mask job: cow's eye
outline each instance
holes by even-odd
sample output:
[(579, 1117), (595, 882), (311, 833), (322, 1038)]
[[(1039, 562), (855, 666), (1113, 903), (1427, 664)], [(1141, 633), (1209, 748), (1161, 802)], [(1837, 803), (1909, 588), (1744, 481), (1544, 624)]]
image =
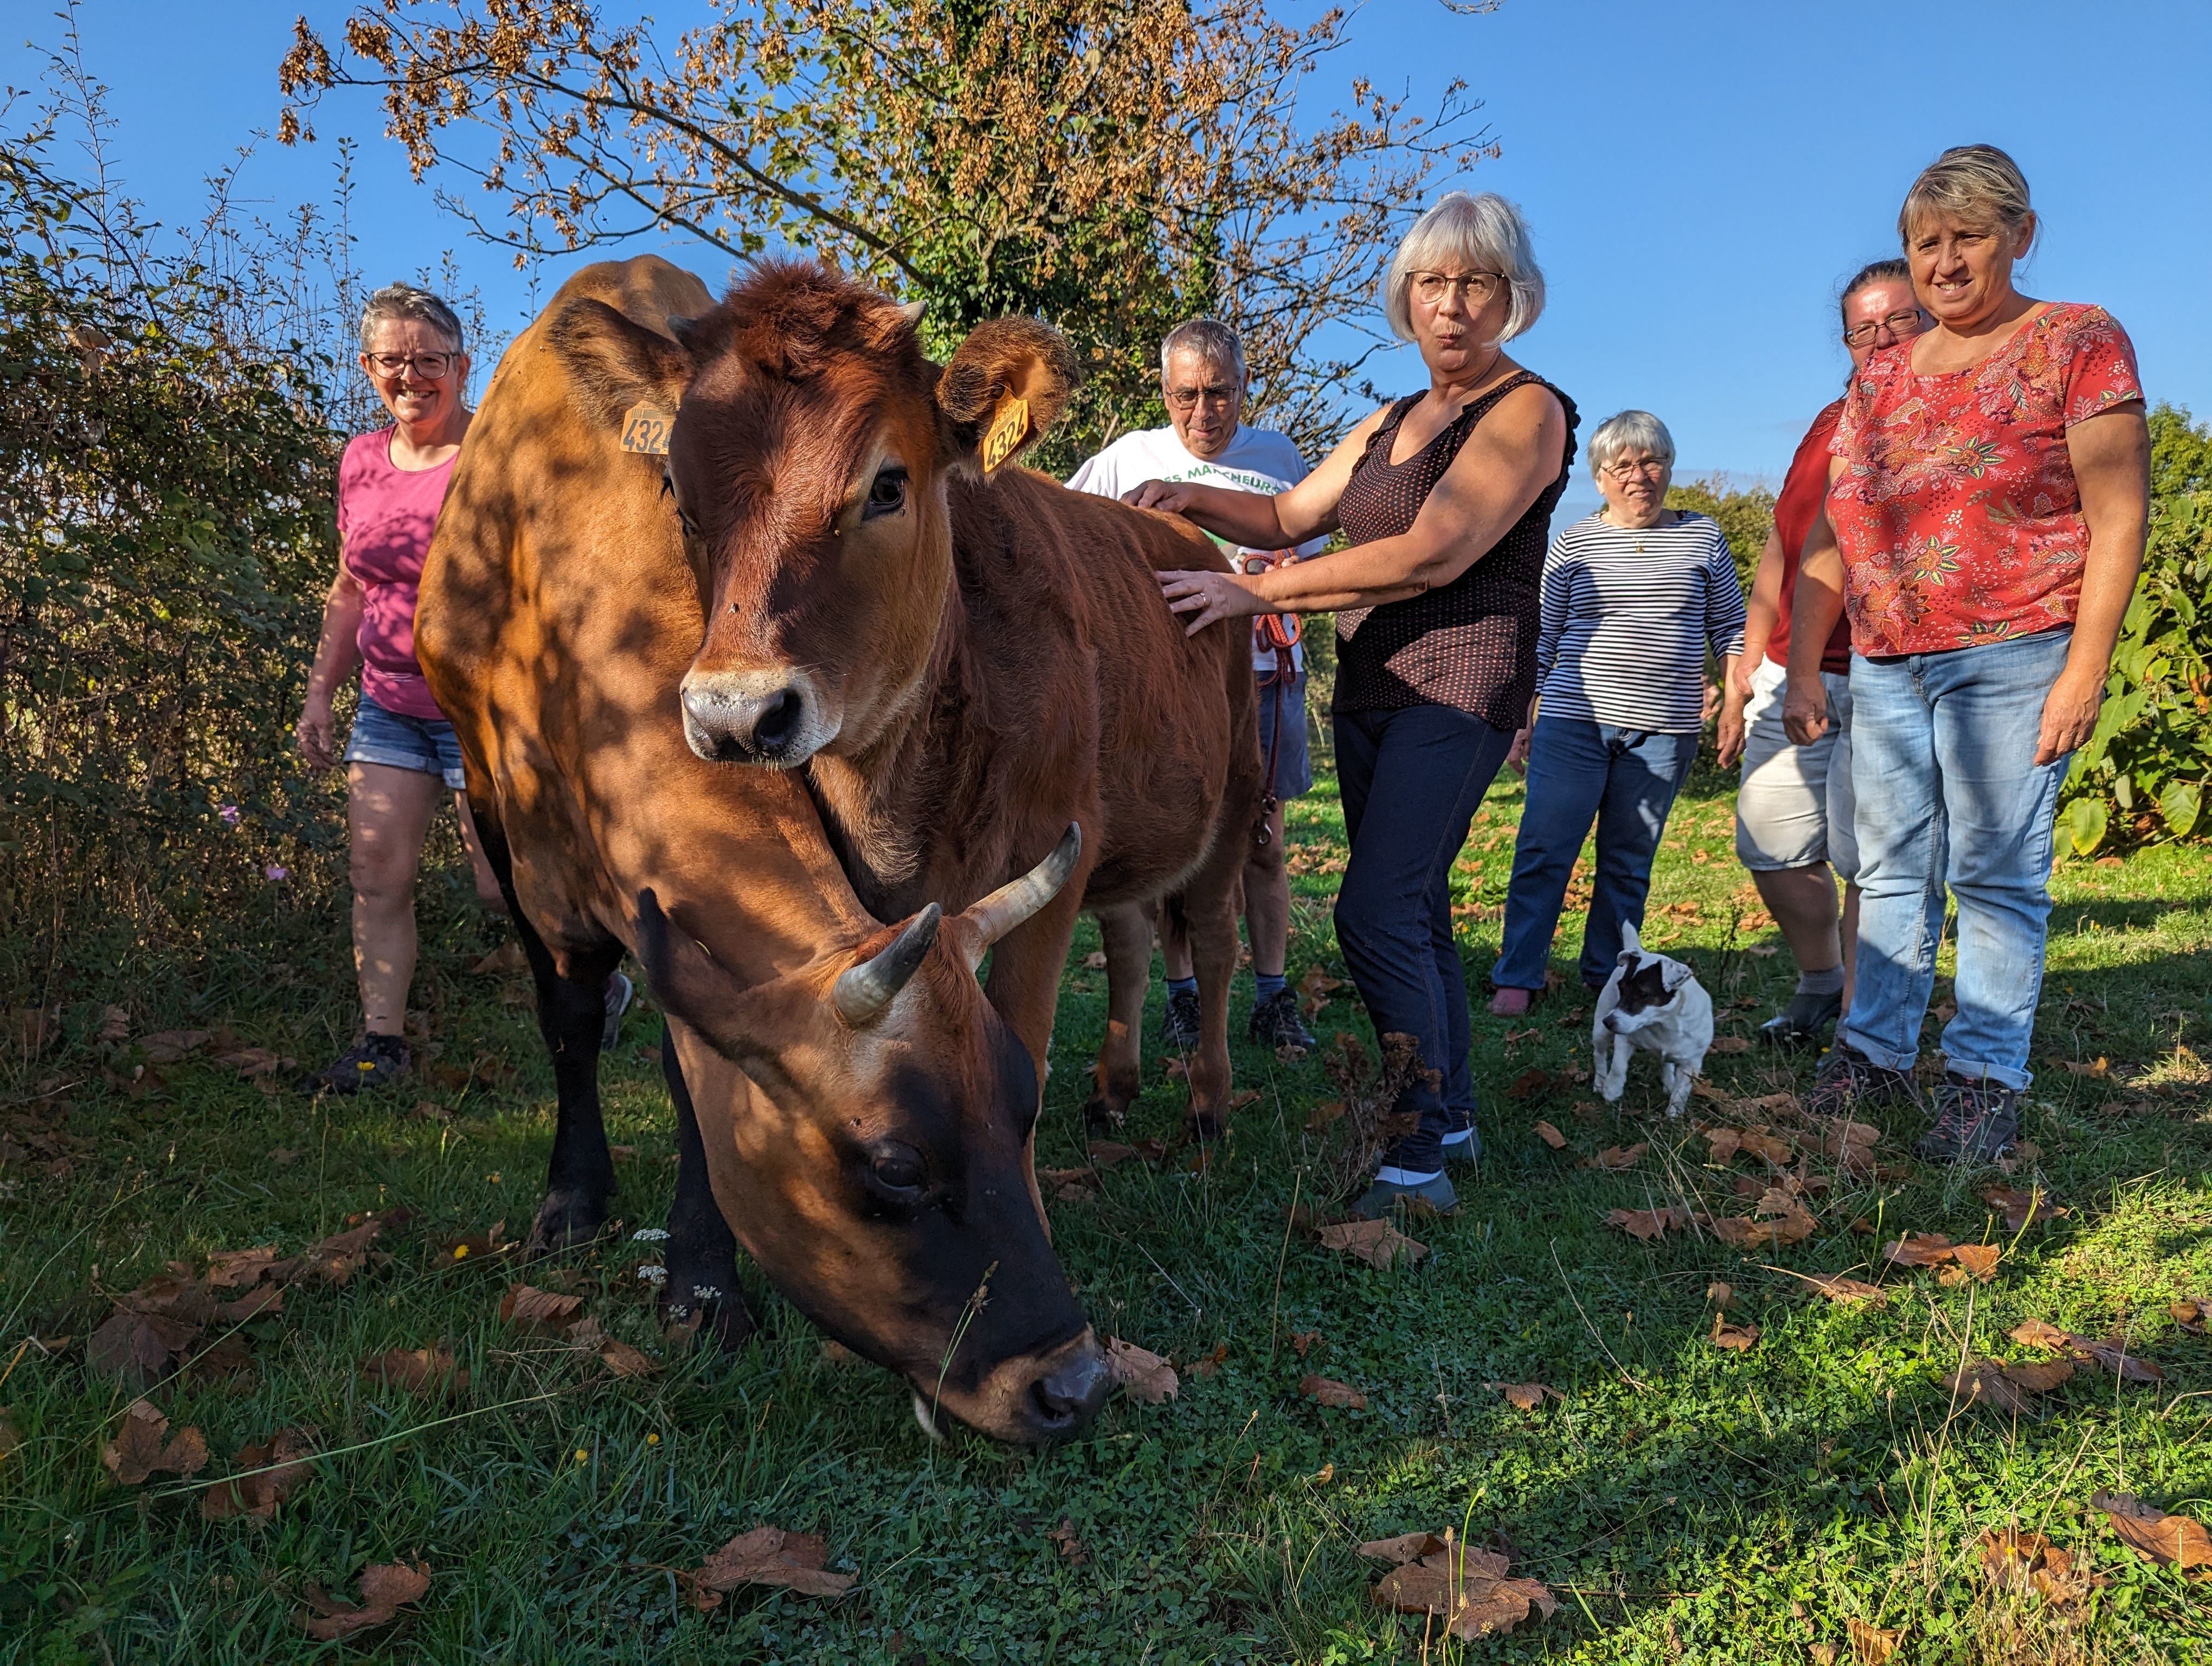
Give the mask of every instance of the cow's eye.
[(905, 469), (893, 465), (880, 470), (872, 483), (863, 507), (862, 521), (898, 513), (904, 507), (908, 488), (908, 476)]
[(902, 1201), (917, 1200), (927, 1181), (927, 1170), (920, 1153), (903, 1145), (888, 1142), (875, 1148), (872, 1153), (868, 1173), (876, 1188), (888, 1196)]

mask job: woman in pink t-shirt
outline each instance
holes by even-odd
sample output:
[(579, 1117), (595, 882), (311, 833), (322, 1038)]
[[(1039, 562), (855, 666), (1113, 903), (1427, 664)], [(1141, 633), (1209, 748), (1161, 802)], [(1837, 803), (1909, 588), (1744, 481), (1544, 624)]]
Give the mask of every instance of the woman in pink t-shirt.
[(404, 1076), (411, 1064), (404, 1036), (405, 1004), (417, 952), (413, 892), (424, 840), (442, 798), (453, 794), (482, 897), (497, 903), (501, 891), (477, 845), (465, 802), (460, 751), (453, 729), (434, 702), (412, 652), (416, 595), (429, 540), (471, 412), (463, 402), (470, 363), (458, 318), (438, 296), (398, 283), (374, 292), (362, 313), (361, 365), (393, 419), (393, 426), (352, 439), (339, 465), (337, 515), (341, 551), (296, 737), (302, 754), (318, 769), (335, 766), (333, 694), (360, 667), (361, 703), (343, 760), (348, 768), (352, 932), (365, 1028), (362, 1041), (305, 1084), (309, 1089), (349, 1093)]

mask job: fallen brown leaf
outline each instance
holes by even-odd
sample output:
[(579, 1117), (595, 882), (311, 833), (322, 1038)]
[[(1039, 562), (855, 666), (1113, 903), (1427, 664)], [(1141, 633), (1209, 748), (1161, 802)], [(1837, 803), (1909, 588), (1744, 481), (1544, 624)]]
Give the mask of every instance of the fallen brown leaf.
[(457, 1393), (467, 1387), (470, 1373), (457, 1368), (456, 1358), (451, 1348), (441, 1343), (414, 1350), (393, 1349), (362, 1359), (358, 1371), (364, 1379), (410, 1390), (435, 1389)]
[(143, 1037), (140, 1043), (150, 1064), (160, 1065), (174, 1063), (204, 1047), (212, 1038), (211, 1032), (194, 1030), (161, 1031)]
[(355, 1271), (366, 1264), (369, 1249), (386, 1226), (386, 1219), (372, 1217), (356, 1228), (331, 1236), (311, 1246), (300, 1259), (301, 1271), (319, 1275), (327, 1283), (343, 1285)]
[(2018, 1235), (2029, 1225), (2064, 1216), (2071, 1211), (2054, 1205), (2047, 1194), (2039, 1189), (2026, 1193), (2007, 1185), (1996, 1185), (1985, 1189), (1983, 1195), (1986, 1201), (2003, 1213), (2008, 1231)]
[(753, 1584), (786, 1587), (812, 1596), (842, 1596), (854, 1582), (854, 1576), (826, 1571), (826, 1542), (822, 1537), (764, 1525), (732, 1538), (708, 1558), (700, 1568), (680, 1576), (698, 1610), (709, 1611), (720, 1606), (725, 1593)]
[(234, 1069), (242, 1079), (252, 1079), (272, 1075), (283, 1067), (285, 1061), (272, 1049), (258, 1047), (246, 1047), (216, 1055), (216, 1061)]
[(440, 1241), (438, 1259), (449, 1263), (481, 1260), (506, 1253), (520, 1247), (517, 1242), (507, 1239), (504, 1231), (506, 1222), (503, 1218), (495, 1223), (485, 1231)]
[(596, 1319), (586, 1317), (568, 1326), (566, 1335), (580, 1350), (593, 1353), (618, 1378), (629, 1378), (650, 1374), (658, 1370), (658, 1363), (632, 1345), (606, 1335)]
[(1633, 1211), (1617, 1207), (1607, 1213), (1606, 1224), (1627, 1232), (1638, 1239), (1647, 1241), (1660, 1237), (1670, 1228), (1684, 1230), (1691, 1224), (1688, 1211), (1674, 1207), (1662, 1207), (1657, 1208)]
[(1122, 1142), (1108, 1140), (1095, 1140), (1088, 1143), (1087, 1152), (1093, 1168), (1098, 1170), (1109, 1170), (1125, 1161), (1139, 1158), (1144, 1154), (1138, 1146)]
[(1317, 1229), (1316, 1237), (1323, 1247), (1343, 1251), (1377, 1268), (1389, 1268), (1402, 1256), (1410, 1266), (1427, 1254), (1427, 1247), (1399, 1231), (1390, 1220), (1387, 1219), (1358, 1220), (1325, 1225)]
[(473, 964), (471, 968), (472, 973), (489, 976), (526, 971), (529, 969), (526, 954), (519, 941), (510, 938)]
[(574, 1320), (582, 1305), (582, 1298), (540, 1290), (526, 1284), (516, 1284), (510, 1288), (499, 1306), (500, 1320), (521, 1328), (555, 1330)]
[(211, 1483), (202, 1498), (201, 1514), (204, 1520), (217, 1521), (246, 1515), (270, 1519), (310, 1476), (313, 1466), (306, 1461), (315, 1450), (316, 1432), (310, 1427), (281, 1429), (270, 1441), (242, 1446), (234, 1459), (241, 1473), (233, 1478)]
[(1227, 1108), (1232, 1112), (1249, 1107), (1261, 1100), (1261, 1095), (1257, 1090), (1245, 1089), (1232, 1092)]
[(1594, 1166), (1605, 1170), (1620, 1170), (1628, 1169), (1650, 1150), (1649, 1142), (1639, 1142), (1629, 1147), (1611, 1146), (1601, 1150), (1592, 1161)]
[(1709, 1304), (1724, 1310), (1733, 1307), (1736, 1300), (1736, 1292), (1733, 1285), (1725, 1281), (1715, 1280), (1709, 1283), (1706, 1296)]
[(96, 1039), (103, 1043), (115, 1043), (127, 1040), (130, 1033), (130, 1016), (126, 1009), (119, 1006), (107, 1005), (103, 1006), (100, 1022), (95, 1032)]
[(2065, 1602), (2078, 1594), (2082, 1586), (2072, 1578), (2072, 1555), (2053, 1545), (2043, 1534), (2008, 1529), (1984, 1531), (1978, 1541), (1980, 1558), (1985, 1575), (2000, 1590), (2018, 1595), (2033, 1591), (2055, 1602)]
[(87, 1342), (86, 1364), (93, 1372), (118, 1377), (143, 1387), (167, 1375), (175, 1357), (186, 1350), (198, 1335), (198, 1328), (163, 1316), (123, 1310), (113, 1314), (94, 1332)]
[(1346, 1114), (1346, 1103), (1342, 1097), (1318, 1103), (1312, 1107), (1306, 1120), (1305, 1127), (1308, 1132), (1319, 1132)]
[(1291, 1337), (1291, 1346), (1301, 1359), (1305, 1358), (1310, 1352), (1323, 1341), (1322, 1332), (1315, 1331), (1295, 1333)]
[(1553, 1079), (1551, 1073), (1541, 1067), (1531, 1065), (1518, 1073), (1506, 1089), (1508, 1097), (1516, 1099), (1525, 1099), (1542, 1091), (1552, 1085)]
[(1962, 1244), (1955, 1247), (1952, 1253), (1953, 1264), (1942, 1268), (1939, 1273), (1939, 1282), (1947, 1285), (1958, 1285), (1970, 1280), (1985, 1282), (1994, 1276), (2001, 1254), (2000, 1246), (1993, 1244)]
[(2187, 1334), (2200, 1335), (2206, 1334), (2207, 1317), (2212, 1317), (2212, 1303), (2192, 1300), (2169, 1303), (2169, 1312), (2179, 1328)]
[(1063, 1517), (1059, 1524), (1047, 1532), (1045, 1537), (1054, 1545), (1062, 1557), (1073, 1566), (1086, 1566), (1091, 1559), (1087, 1547), (1076, 1533), (1069, 1518)]
[(1345, 1383), (1309, 1372), (1301, 1377), (1297, 1389), (1301, 1396), (1313, 1400), (1322, 1406), (1338, 1408), (1365, 1409), (1369, 1402), (1365, 1394)]
[(2057, 1350), (2069, 1349), (2073, 1341), (2072, 1334), (2036, 1318), (2015, 1327), (2008, 1333), (2012, 1340), (2024, 1346), (2038, 1346)]
[(1099, 1172), (1094, 1166), (1070, 1169), (1039, 1169), (1036, 1172), (1041, 1189), (1049, 1192), (1057, 1201), (1073, 1201), (1097, 1193), (1102, 1185)]
[(270, 1273), (276, 1261), (276, 1250), (273, 1245), (219, 1252), (210, 1258), (204, 1281), (212, 1288), (238, 1288), (252, 1286)]
[(1085, 955), (1083, 964), (1085, 969), (1094, 970), (1105, 970), (1109, 964), (1109, 956), (1103, 951), (1093, 951)]
[(1547, 1121), (1540, 1120), (1534, 1124), (1533, 1131), (1540, 1140), (1554, 1151), (1564, 1149), (1567, 1143), (1566, 1138), (1556, 1127)]
[(1449, 1633), (1465, 1642), (1509, 1633), (1536, 1608), (1547, 1618), (1557, 1610), (1556, 1600), (1540, 1581), (1507, 1576), (1509, 1560), (1499, 1554), (1459, 1544), (1449, 1536), (1414, 1534), (1359, 1547), (1360, 1554), (1397, 1563), (1372, 1590), (1375, 1602), (1396, 1612), (1443, 1616)]
[(1210, 1377), (1217, 1373), (1228, 1357), (1228, 1344), (1223, 1342), (1218, 1344), (1212, 1352), (1190, 1364), (1188, 1368), (1191, 1375), (1198, 1377)]
[(2130, 1350), (2124, 1338), (2092, 1339), (2075, 1337), (2073, 1343), (2082, 1353), (2125, 1381), (2141, 1383), (2154, 1383), (2163, 1381), (2163, 1370), (2154, 1362)]
[(1854, 1616), (1847, 1619), (1847, 1632), (1857, 1666), (1885, 1666), (1894, 1654), (1902, 1636), (1902, 1629), (1884, 1629), (1876, 1627)]
[(1716, 1037), (1708, 1048), (1710, 1053), (1729, 1055), (1744, 1053), (1749, 1050), (1751, 1043), (1746, 1037), (1730, 1036)]
[(1879, 1286), (1841, 1274), (1798, 1274), (1823, 1297), (1838, 1303), (1869, 1302), (1881, 1304), (1887, 1301), (1887, 1292)]
[(2010, 1363), (2002, 1367), (2003, 1376), (2009, 1381), (2029, 1392), (2039, 1394), (2051, 1391), (2071, 1378), (2075, 1368), (2070, 1360)]
[(1133, 1398), (1147, 1404), (1159, 1404), (1177, 1396), (1179, 1390), (1178, 1377), (1165, 1358), (1118, 1338), (1109, 1338), (1105, 1345), (1114, 1382)]
[(1508, 1403), (1524, 1412), (1531, 1412), (1540, 1408), (1547, 1396), (1563, 1401), (1565, 1396), (1559, 1391), (1540, 1383), (1531, 1382), (1520, 1383), (1491, 1383), (1485, 1385), (1502, 1393)]
[(2030, 1392), (2009, 1377), (2000, 1361), (1986, 1359), (1970, 1362), (1956, 1371), (1948, 1373), (1940, 1379), (1943, 1386), (1957, 1402), (1988, 1404), (2003, 1412), (2016, 1414), (2031, 1410)]
[(2184, 1567), (2212, 1566), (2212, 1541), (2203, 1524), (2191, 1517), (2166, 1513), (2130, 1495), (2100, 1490), (2093, 1494), (2091, 1504), (2106, 1513), (2117, 1535), (2141, 1554), (2160, 1565)]
[(371, 1565), (363, 1570), (359, 1583), (363, 1603), (358, 1607), (331, 1598), (319, 1585), (309, 1584), (302, 1594), (305, 1601), (315, 1612), (315, 1617), (301, 1616), (301, 1621), (314, 1638), (326, 1642), (394, 1620), (401, 1606), (418, 1602), (428, 1590), (431, 1572), (426, 1561), (415, 1564)]
[(1757, 1344), (1763, 1334), (1758, 1323), (1747, 1322), (1741, 1325), (1733, 1323), (1717, 1315), (1710, 1340), (1716, 1347), (1732, 1351), (1747, 1351)]
[(2111, 1075), (2112, 1065), (2108, 1058), (2100, 1055), (2094, 1062), (2052, 1057), (2047, 1061), (2059, 1069), (2080, 1078), (2103, 1079)]
[(130, 1486), (142, 1485), (154, 1472), (165, 1471), (182, 1476), (194, 1474), (205, 1466), (209, 1455), (204, 1436), (197, 1426), (188, 1426), (165, 1441), (169, 1420), (149, 1402), (140, 1398), (128, 1408), (120, 1430), (101, 1451), (101, 1462), (118, 1483)]
[(1883, 1259), (1893, 1264), (1916, 1267), (1930, 1267), (1951, 1262), (1955, 1248), (1948, 1237), (1941, 1234), (1917, 1234), (1906, 1232), (1898, 1240), (1885, 1246), (1882, 1251)]

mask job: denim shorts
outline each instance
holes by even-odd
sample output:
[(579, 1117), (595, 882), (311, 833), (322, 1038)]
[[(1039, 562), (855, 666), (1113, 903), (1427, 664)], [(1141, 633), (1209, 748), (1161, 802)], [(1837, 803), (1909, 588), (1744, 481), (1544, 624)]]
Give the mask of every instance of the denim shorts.
[[(1306, 683), (1303, 674), (1279, 686), (1262, 679), (1257, 690), (1260, 745), (1263, 769), (1272, 752), (1274, 762), (1272, 791), (1279, 801), (1305, 794), (1313, 787), (1305, 705)], [(1277, 708), (1281, 717), (1278, 740)]]
[(466, 782), (461, 751), (453, 724), (441, 719), (428, 720), (391, 712), (365, 696), (361, 700), (343, 759), (346, 763), (364, 763), (440, 775), (447, 787), (457, 792), (465, 790)]

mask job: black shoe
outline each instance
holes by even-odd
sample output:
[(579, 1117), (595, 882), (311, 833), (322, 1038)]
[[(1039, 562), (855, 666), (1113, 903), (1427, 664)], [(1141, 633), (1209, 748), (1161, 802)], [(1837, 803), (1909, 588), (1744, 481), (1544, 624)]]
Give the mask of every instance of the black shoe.
[(1171, 1047), (1182, 1051), (1192, 1051), (1198, 1046), (1201, 1031), (1200, 1000), (1196, 990), (1179, 991), (1171, 988), (1168, 992), (1164, 1024), (1165, 1039)]
[(1936, 1094), (1937, 1120), (1916, 1148), (1921, 1158), (1933, 1161), (1991, 1161), (2004, 1155), (2014, 1145), (2018, 1134), (2020, 1091), (1992, 1080), (1968, 1079), (1948, 1073)]
[(1856, 1107), (1891, 1102), (1900, 1097), (1917, 1100), (1917, 1097), (1911, 1075), (1878, 1065), (1850, 1044), (1839, 1042), (1831, 1048), (1820, 1067), (1813, 1085), (1802, 1100), (1802, 1110), (1808, 1117), (1820, 1119), (1843, 1116)]
[(1769, 1043), (1789, 1050), (1814, 1050), (1823, 1045), (1828, 1028), (1837, 1021), (1841, 1012), (1841, 995), (1838, 992), (1824, 994), (1797, 994), (1783, 1011), (1760, 1026), (1759, 1037)]
[(634, 987), (632, 981), (621, 972), (616, 971), (609, 976), (604, 992), (604, 1023), (602, 1037), (602, 1051), (611, 1051), (620, 1041), (621, 1019), (633, 1000)]
[(1269, 1047), (1294, 1046), (1311, 1050), (1317, 1046), (1316, 1039), (1303, 1021), (1297, 1009), (1297, 992), (1287, 985), (1266, 1000), (1255, 1001), (1248, 1031), (1251, 1042)]
[(305, 1078), (301, 1084), (302, 1091), (349, 1095), (365, 1090), (389, 1085), (410, 1073), (410, 1051), (403, 1038), (392, 1035), (370, 1034), (324, 1070)]

